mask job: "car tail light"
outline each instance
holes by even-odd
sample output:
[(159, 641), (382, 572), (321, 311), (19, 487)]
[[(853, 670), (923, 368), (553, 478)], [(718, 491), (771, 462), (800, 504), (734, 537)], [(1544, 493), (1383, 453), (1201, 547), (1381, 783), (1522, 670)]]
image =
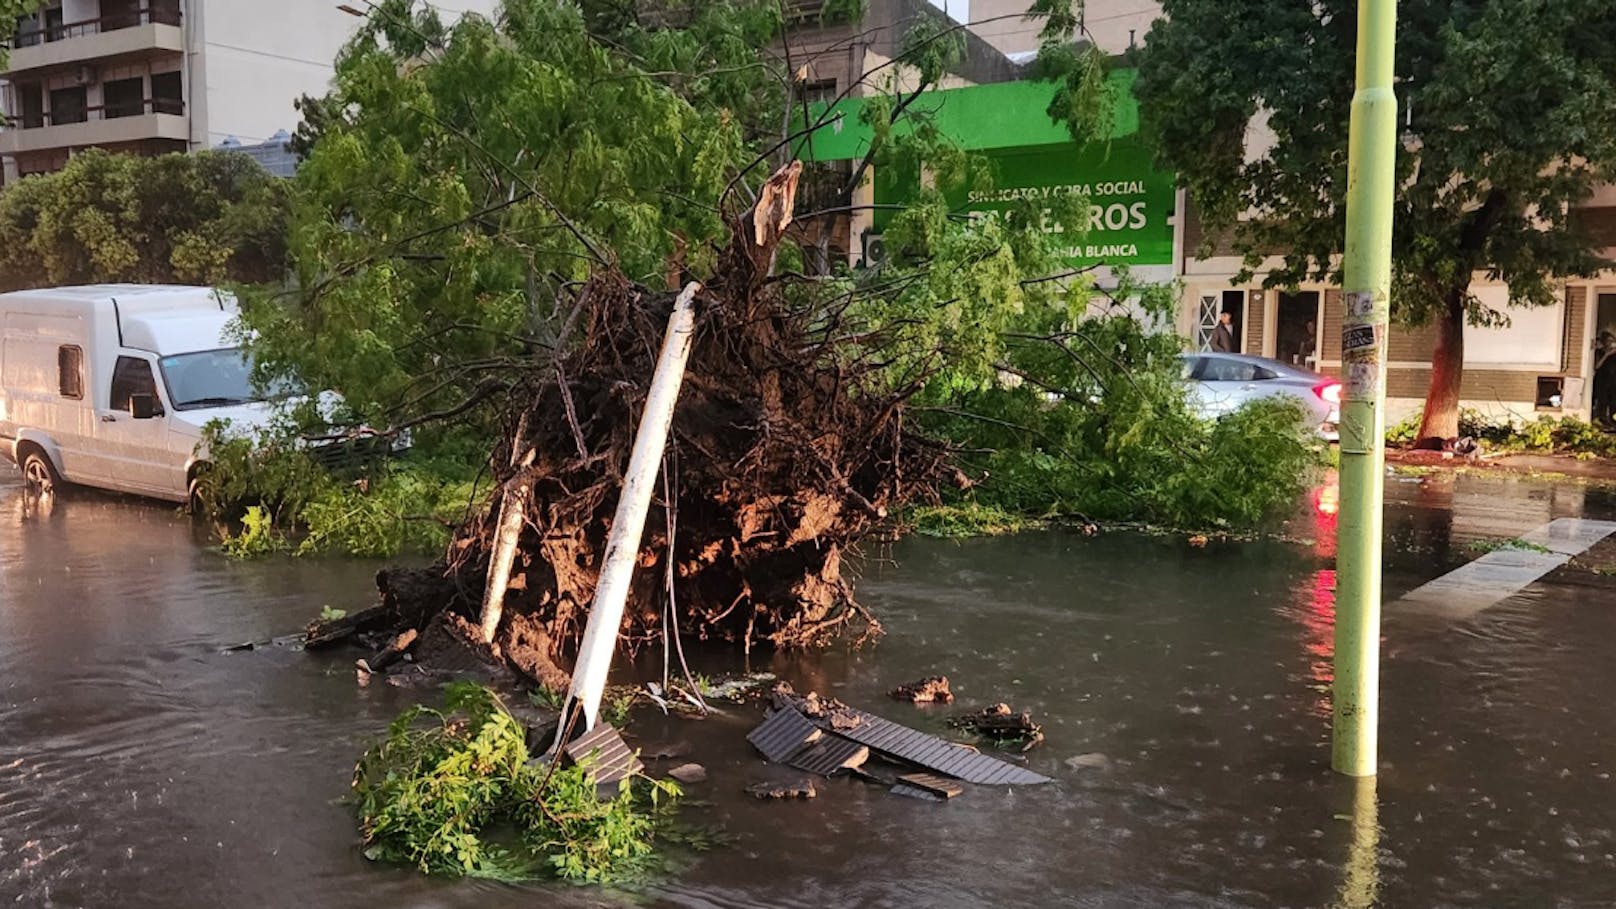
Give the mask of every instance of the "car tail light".
[(1336, 381), (1327, 381), (1316, 386), (1313, 390), (1319, 398), (1333, 405), (1339, 405), (1341, 401), (1341, 383)]

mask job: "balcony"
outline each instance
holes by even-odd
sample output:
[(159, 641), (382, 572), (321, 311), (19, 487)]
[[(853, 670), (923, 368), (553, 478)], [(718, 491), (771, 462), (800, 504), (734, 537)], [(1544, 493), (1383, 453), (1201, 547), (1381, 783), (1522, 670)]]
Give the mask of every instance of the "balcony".
[(48, 113), (37, 119), (25, 117), (18, 120), (22, 128), (12, 128), (0, 132), (0, 155), (17, 155), (56, 149), (116, 145), (154, 139), (167, 139), (185, 142), (189, 140), (189, 125), (182, 102), (176, 99), (147, 99), (140, 103), (82, 108)]
[(10, 78), (33, 71), (57, 68), (118, 57), (133, 57), (184, 52), (184, 40), (178, 8), (161, 6), (128, 10), (94, 19), (63, 23), (24, 24), (16, 33), (6, 75)]

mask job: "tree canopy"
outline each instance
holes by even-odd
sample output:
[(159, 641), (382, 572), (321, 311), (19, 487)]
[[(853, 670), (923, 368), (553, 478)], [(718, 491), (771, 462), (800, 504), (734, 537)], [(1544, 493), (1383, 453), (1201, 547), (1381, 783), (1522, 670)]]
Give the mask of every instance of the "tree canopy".
[(74, 155), (62, 171), (26, 177), (0, 190), (0, 291), (51, 285), (112, 282), (219, 284), (229, 282), (279, 282), (284, 278), (289, 191), (286, 185), (245, 155), (217, 152), (140, 157), (90, 149)]
[[(495, 19), (468, 15), (446, 25), (418, 1), (380, 2), (338, 60), (331, 94), (306, 101), (298, 142), (309, 154), (299, 174), (292, 230), (293, 288), (245, 296), (259, 369), (341, 392), (359, 418), (373, 426), (412, 425), (422, 446), (451, 435), (488, 441), (509, 433), (519, 394), (535, 374), (546, 383), (584, 339), (579, 288), (613, 274), (645, 293), (715, 276), (736, 229), (803, 135), (834, 122), (807, 101), (801, 57), (792, 55), (780, 4), (769, 0), (723, 0), (686, 4), (509, 0)], [(866, 95), (862, 113), (874, 137), (868, 158), (848, 171), (809, 163), (802, 183), (825, 179), (837, 192), (798, 195), (796, 216), (769, 266), (768, 293), (789, 307), (779, 318), (809, 323), (814, 353), (845, 365), (847, 395), (880, 394), (917, 406), (915, 422), (975, 453), (969, 466), (996, 473), (1007, 507), (1055, 512), (1076, 508), (1186, 523), (1244, 522), (1290, 494), (1300, 471), (1235, 506), (1214, 492), (1206, 463), (1247, 463), (1227, 450), (1239, 440), (1190, 418), (1183, 402), (1175, 337), (1150, 339), (1123, 305), (1093, 311), (1093, 273), (1070, 268), (1060, 252), (1087, 226), (1087, 204), (1070, 196), (972, 222), (950, 208), (955, 188), (986, 187), (991, 167), (938, 131), (913, 97), (945, 78), (964, 52), (963, 29), (927, 8), (901, 43), (900, 56), (841, 88)], [(882, 168), (929, 175), (916, 198), (884, 228), (890, 258), (878, 267), (856, 268), (823, 257), (821, 219), (848, 216), (854, 187)], [(1081, 139), (1105, 103), (1092, 49), (1074, 48), (1072, 4), (1045, 0), (1046, 76), (1065, 86), (1049, 115), (1066, 120)], [(1157, 303), (1167, 295), (1124, 280), (1114, 294)], [(1080, 476), (1071, 465), (1083, 460), (1134, 466)], [(857, 5), (834, 3), (836, 16), (858, 17)], [(1016, 446), (1028, 457), (996, 460)], [(1017, 421), (995, 416), (1013, 406)]]
[[(1604, 266), (1572, 212), (1599, 184), (1616, 178), (1616, 7), (1599, 0), (1406, 0), (1398, 4), (1397, 90), (1406, 124), (1398, 157), (1394, 241), (1393, 316), (1407, 324), (1437, 323), (1439, 337), (1421, 437), (1456, 435), (1464, 324), (1499, 324), (1509, 316), (1487, 309), (1468, 290), (1474, 273), (1508, 282), (1512, 307), (1552, 303), (1559, 278), (1592, 275)], [(1344, 237), (1348, 125), (1354, 79), (1356, 4), (1334, 0), (1303, 4), (1277, 0), (1232, 4), (1215, 0), (1168, 0), (1141, 53), (1137, 90), (1146, 127), (1157, 139), (1163, 164), (1178, 172), (1209, 228), (1230, 230), (1250, 269), (1271, 253), (1284, 261), (1265, 278), (1267, 286), (1289, 286), (1305, 280), (1335, 281)]]

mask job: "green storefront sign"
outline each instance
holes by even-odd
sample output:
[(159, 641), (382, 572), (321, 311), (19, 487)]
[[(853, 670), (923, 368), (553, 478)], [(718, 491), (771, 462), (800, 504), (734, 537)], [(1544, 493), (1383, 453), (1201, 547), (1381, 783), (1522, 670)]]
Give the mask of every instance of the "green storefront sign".
[(994, 166), (995, 177), (992, 189), (976, 190), (949, 201), (957, 210), (972, 214), (1003, 211), (1024, 202), (1054, 201), (1071, 195), (1086, 198), (1089, 207), (1086, 225), (1052, 225), (1052, 230), (1072, 237), (1065, 256), (1075, 264), (1171, 265), (1173, 247), (1172, 218), (1174, 190), (1172, 178), (1153, 169), (1150, 154), (1132, 140), (1082, 146), (1073, 143), (1029, 148), (982, 151)]
[[(930, 111), (939, 128), (963, 148), (988, 158), (994, 169), (993, 186), (949, 199), (957, 211), (973, 215), (1005, 210), (1028, 201), (1053, 200), (1078, 194), (1089, 201), (1086, 229), (1055, 224), (1055, 231), (1074, 234), (1066, 253), (1072, 264), (1172, 265), (1174, 178), (1154, 168), (1152, 152), (1139, 140), (1137, 106), (1131, 92), (1135, 71), (1118, 69), (1109, 78), (1113, 97), (1111, 130), (1107, 140), (1078, 145), (1062, 125), (1052, 122), (1046, 112), (1056, 86), (1042, 82), (997, 83), (929, 93), (916, 105)], [(803, 143), (798, 153), (807, 160), (842, 160), (859, 157), (867, 151), (871, 131), (858, 120), (861, 99), (847, 99), (832, 109), (833, 124)], [(903, 204), (918, 183), (918, 175), (875, 175), (875, 202), (879, 205)], [(877, 214), (878, 231), (888, 218)]]

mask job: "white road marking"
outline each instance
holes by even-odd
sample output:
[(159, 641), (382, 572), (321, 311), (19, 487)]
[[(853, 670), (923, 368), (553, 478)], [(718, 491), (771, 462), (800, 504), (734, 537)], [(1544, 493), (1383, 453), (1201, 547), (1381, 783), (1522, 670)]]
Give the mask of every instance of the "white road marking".
[(1546, 548), (1547, 552), (1509, 548), (1496, 550), (1408, 593), (1393, 604), (1399, 611), (1441, 615), (1456, 619), (1466, 618), (1518, 593), (1554, 569), (1587, 550), (1616, 531), (1616, 522), (1569, 518), (1560, 518), (1524, 535), (1519, 539)]

